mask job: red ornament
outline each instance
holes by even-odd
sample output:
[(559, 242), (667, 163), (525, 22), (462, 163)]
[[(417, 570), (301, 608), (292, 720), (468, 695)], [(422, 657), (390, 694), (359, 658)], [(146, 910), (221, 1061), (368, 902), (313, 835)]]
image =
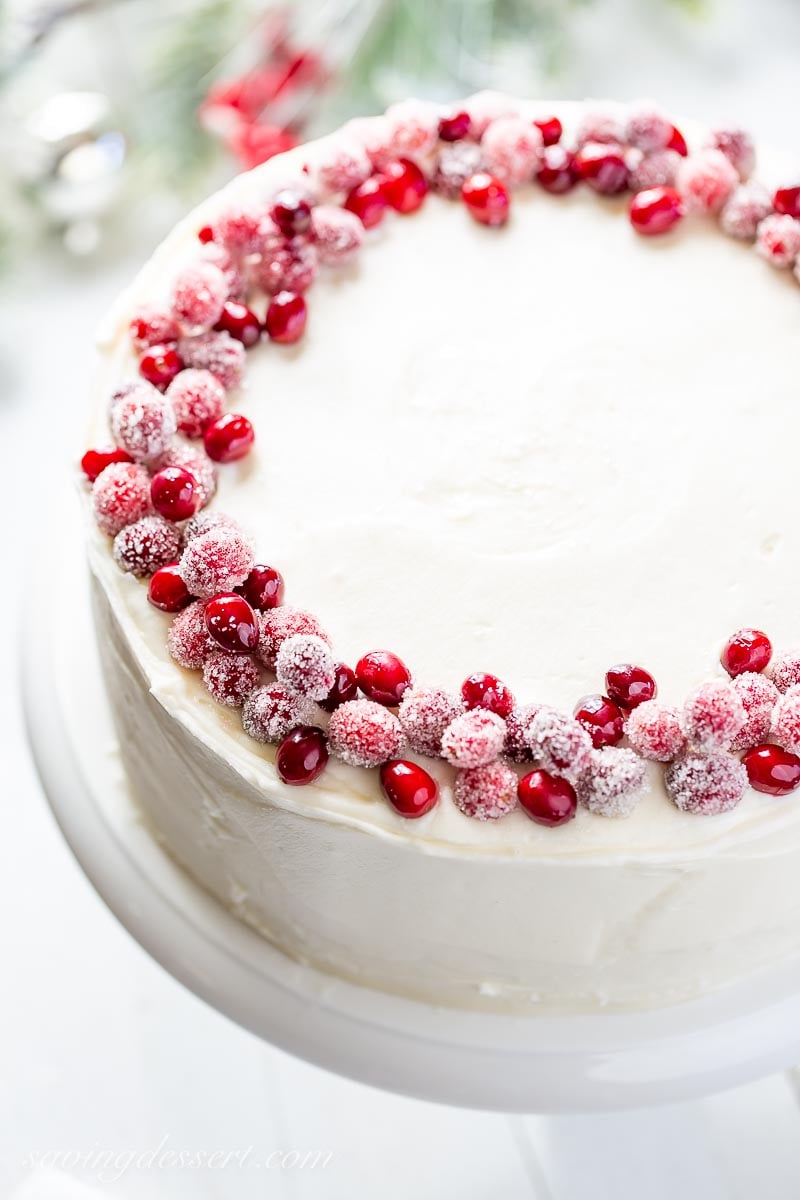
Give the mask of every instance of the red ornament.
[(577, 809), (577, 799), (575, 791), (568, 781), (542, 770), (534, 770), (522, 778), (517, 785), (517, 794), (520, 805), (527, 815), (538, 824), (552, 827), (566, 824), (575, 817)]
[(673, 126), (670, 136), (665, 148), (673, 151), (685, 158), (688, 154), (688, 147), (685, 139), (683, 135), (677, 127)]
[(653, 676), (643, 668), (626, 663), (616, 665), (608, 670), (605, 677), (606, 691), (609, 697), (623, 708), (630, 709), (656, 697), (657, 688)]
[(186, 520), (195, 514), (199, 504), (199, 496), (195, 479), (189, 472), (180, 467), (166, 467), (156, 473), (151, 480), (151, 498), (154, 509), (163, 517), (174, 522)]
[(383, 179), (379, 176), (373, 176), (356, 187), (350, 192), (344, 204), (344, 208), (359, 218), (366, 229), (377, 226), (382, 221), (388, 206), (388, 202), (383, 189)]
[(508, 219), (510, 206), (510, 197), (506, 186), (497, 178), (485, 172), (477, 172), (468, 178), (464, 183), (461, 190), (461, 196), (471, 216), (480, 223), (492, 227), (498, 227), (506, 223)]
[(184, 367), (184, 362), (174, 345), (164, 344), (150, 347), (140, 360), (139, 371), (143, 378), (161, 390), (165, 389), (175, 377)]
[(254, 611), (242, 596), (232, 592), (219, 594), (208, 601), (205, 607), (205, 621), (208, 632), (215, 642), (230, 653), (239, 654), (249, 654), (257, 648), (259, 633), (258, 620)]
[(335, 666), (335, 681), (327, 697), (319, 702), (320, 706), (327, 712), (332, 712), (342, 704), (355, 699), (358, 689), (355, 673), (348, 665), (339, 661)]
[(558, 195), (563, 194), (573, 189), (579, 181), (580, 177), (575, 161), (575, 155), (564, 146), (558, 144), (545, 147), (542, 153), (541, 163), (536, 174), (537, 181), (549, 193)]
[(422, 204), (428, 191), (428, 186), (425, 176), (417, 165), (409, 159), (400, 159), (386, 165), (381, 172), (383, 194), (391, 208), (402, 214), (410, 214), (417, 210)]
[(575, 165), (580, 178), (598, 193), (604, 195), (616, 195), (625, 191), (629, 185), (630, 173), (621, 146), (591, 141), (580, 147), (575, 156)]
[(204, 446), (207, 454), (214, 462), (227, 463), (239, 460), (249, 454), (255, 439), (255, 432), (251, 423), (243, 414), (227, 413), (207, 427), (204, 434)]
[(462, 109), (451, 114), (440, 118), (438, 128), (438, 135), (441, 140), (447, 142), (455, 142), (467, 137), (470, 133), (472, 124), (469, 114)]
[(292, 237), (307, 233), (311, 225), (312, 205), (308, 197), (298, 190), (291, 188), (284, 188), (277, 193), (273, 200), (270, 216), (276, 225), (285, 236)]
[(437, 784), (430, 774), (420, 766), (412, 762), (400, 759), (393, 759), (380, 766), (380, 782), (384, 795), (391, 805), (401, 816), (411, 819), (422, 817), (432, 809), (436, 803), (438, 794)]
[(662, 186), (646, 189), (638, 192), (631, 201), (629, 212), (631, 224), (638, 233), (647, 236), (653, 236), (668, 232), (683, 216), (683, 202), (679, 193), (674, 187)]
[(723, 649), (720, 660), (723, 667), (732, 678), (747, 672), (763, 672), (769, 663), (772, 655), (772, 645), (766, 634), (753, 628), (742, 628), (730, 637)]
[(562, 123), (555, 115), (543, 118), (535, 119), (534, 124), (539, 130), (542, 135), (543, 142), (545, 147), (549, 147), (559, 143), (563, 132)]
[(81, 467), (89, 482), (94, 482), (106, 467), (114, 463), (132, 463), (134, 459), (124, 450), (114, 446), (105, 448), (87, 450), (81, 459)]
[(265, 328), (270, 339), (281, 344), (291, 344), (297, 342), (302, 336), (305, 330), (307, 319), (307, 305), (304, 296), (287, 291), (281, 291), (271, 298), (266, 314)]
[(387, 706), (399, 705), (405, 693), (411, 685), (412, 679), (409, 669), (395, 654), (389, 651), (378, 650), (367, 653), (356, 664), (355, 673), (359, 688), (371, 700)]
[(301, 725), (286, 736), (280, 744), (276, 756), (276, 770), (282, 781), (291, 786), (305, 786), (317, 779), (326, 767), (329, 757), (326, 738), (324, 732), (316, 726)]
[(276, 569), (266, 565), (258, 564), (253, 567), (247, 578), (241, 586), (241, 593), (253, 608), (260, 611), (265, 611), (283, 604), (285, 585), (283, 577)]
[(595, 694), (584, 697), (577, 706), (574, 715), (577, 721), (584, 726), (591, 738), (595, 749), (617, 745), (624, 735), (624, 716), (619, 707), (606, 696)]
[(155, 607), (162, 611), (172, 613), (179, 611), (184, 608), (190, 603), (192, 598), (179, 572), (178, 563), (176, 562), (159, 568), (151, 577), (148, 590), (148, 600)]
[(796, 219), (800, 219), (800, 184), (779, 187), (775, 192), (773, 198), (773, 206), (777, 213), (788, 215)]
[(227, 300), (224, 305), (220, 316), (215, 326), (215, 331), (224, 331), (248, 348), (256, 344), (261, 338), (261, 325), (257, 316), (246, 304), (233, 300)]
[(465, 680), (461, 688), (461, 696), (468, 710), (479, 708), (487, 709), (503, 718), (507, 718), (517, 702), (507, 685), (492, 674), (480, 672), (472, 675)]
[(751, 787), (757, 791), (775, 796), (784, 796), (795, 790), (800, 784), (800, 757), (776, 745), (767, 744), (750, 749), (744, 756), (743, 761)]

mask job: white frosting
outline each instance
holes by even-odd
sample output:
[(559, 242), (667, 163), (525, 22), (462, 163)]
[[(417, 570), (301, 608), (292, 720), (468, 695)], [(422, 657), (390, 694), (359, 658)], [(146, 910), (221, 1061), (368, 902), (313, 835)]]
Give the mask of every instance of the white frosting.
[[(260, 556), (285, 572), (289, 600), (317, 613), (346, 661), (378, 646), (396, 650), (423, 681), (454, 687), (473, 669), (495, 670), (524, 699), (570, 706), (584, 693), (601, 689), (605, 668), (620, 659), (641, 662), (657, 675), (663, 698), (679, 703), (694, 684), (713, 673), (723, 636), (744, 623), (765, 627), (785, 647), (797, 636), (793, 587), (800, 550), (792, 474), (779, 448), (800, 435), (793, 366), (800, 341), (795, 284), (708, 223), (686, 221), (673, 236), (651, 242), (634, 235), (620, 203), (582, 191), (558, 199), (535, 190), (514, 195), (512, 220), (503, 232), (475, 227), (462, 207), (432, 196), (414, 217), (388, 219), (348, 272), (323, 274), (311, 291), (309, 335), (298, 348), (263, 346), (249, 353), (246, 390), (231, 402), (255, 421), (258, 449), (243, 465), (225, 468), (217, 504), (255, 534)], [(800, 809), (795, 798), (776, 800), (750, 793), (731, 815), (706, 819), (681, 814), (668, 802), (654, 768), (653, 790), (630, 819), (616, 822), (584, 812), (560, 830), (542, 829), (518, 812), (495, 824), (473, 822), (454, 809), (444, 768), (442, 801), (425, 819), (404, 823), (380, 798), (375, 774), (333, 764), (316, 785), (297, 792), (276, 782), (271, 751), (244, 736), (237, 715), (213, 704), (195, 675), (180, 670), (165, 652), (166, 619), (147, 606), (143, 585), (115, 569), (102, 534), (90, 534), (108, 676), (134, 787), (173, 853), (204, 883), (289, 951), (381, 986), (452, 1003), (650, 1004), (692, 994), (797, 949), (800, 942)], [(306, 151), (266, 164), (202, 206), (167, 241), (115, 312), (110, 326), (96, 437), (104, 432), (107, 388), (135, 368), (124, 331), (134, 303), (163, 293), (176, 266), (194, 248), (196, 229), (233, 194), (262, 196), (296, 173)], [(160, 740), (157, 772), (147, 748)]]

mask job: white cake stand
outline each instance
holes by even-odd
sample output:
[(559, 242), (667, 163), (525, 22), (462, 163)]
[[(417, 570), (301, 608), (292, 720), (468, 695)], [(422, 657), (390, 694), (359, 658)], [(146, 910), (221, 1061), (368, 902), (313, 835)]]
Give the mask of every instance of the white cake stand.
[(125, 927), (166, 970), (206, 1002), (271, 1043), (323, 1067), (373, 1085), (422, 1098), (477, 1108), (532, 1112), (584, 1111), (662, 1103), (714, 1091), (778, 1070), (800, 1060), (800, 965), (795, 963), (698, 1002), (649, 1013), (520, 1018), (439, 1009), (348, 984), (290, 960), (259, 937), (192, 882), (158, 846), (140, 820), (126, 790), (95, 650), (85, 566), (74, 550), (81, 537), (70, 518), (61, 569), (27, 596), (50, 597), (53, 577), (59, 580), (59, 603), (26, 615), (47, 637), (29, 640), (23, 665), (24, 701), (33, 753), (46, 794), (65, 837), (96, 890)]

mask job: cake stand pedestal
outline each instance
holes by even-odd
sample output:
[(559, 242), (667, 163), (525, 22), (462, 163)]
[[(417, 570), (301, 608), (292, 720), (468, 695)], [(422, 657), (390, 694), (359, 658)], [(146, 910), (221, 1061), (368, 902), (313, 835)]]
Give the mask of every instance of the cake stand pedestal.
[[(26, 618), (47, 635), (27, 642), (23, 667), (24, 702), (31, 745), (44, 789), (64, 836), (95, 889), (129, 932), (168, 972), (212, 1006), (271, 1043), (330, 1070), (382, 1088), (450, 1104), (517, 1112), (562, 1112), (622, 1108), (673, 1101), (718, 1090), (776, 1071), (800, 1060), (800, 965), (794, 963), (697, 1002), (646, 1013), (516, 1017), (439, 1009), (352, 985), (288, 959), (206, 894), (160, 848), (141, 821), (126, 788), (96, 654), (85, 563), (75, 549), (81, 542), (75, 513), (65, 515), (60, 569), (28, 592), (41, 607)], [(59, 580), (59, 604), (47, 607), (54, 577)]]

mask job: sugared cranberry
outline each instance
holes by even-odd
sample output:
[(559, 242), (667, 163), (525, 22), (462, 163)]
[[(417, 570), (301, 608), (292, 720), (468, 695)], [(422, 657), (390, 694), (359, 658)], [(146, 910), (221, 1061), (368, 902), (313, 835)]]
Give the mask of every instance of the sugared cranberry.
[(563, 194), (574, 188), (580, 178), (573, 153), (563, 146), (559, 144), (545, 147), (542, 153), (541, 164), (536, 175), (536, 179), (543, 188), (552, 194)]
[(314, 726), (303, 725), (289, 733), (280, 744), (276, 756), (276, 769), (282, 781), (291, 786), (304, 786), (313, 782), (324, 770), (329, 758), (326, 737), (322, 730)]
[(367, 653), (356, 664), (355, 673), (359, 688), (369, 699), (381, 704), (389, 706), (399, 705), (407, 689), (411, 686), (412, 678), (408, 667), (393, 652), (378, 650)]
[(382, 172), (383, 180), (382, 189), (389, 206), (399, 213), (409, 214), (417, 210), (423, 202), (428, 191), (428, 185), (425, 177), (419, 167), (409, 159), (400, 159), (387, 165)]
[(308, 197), (301, 192), (293, 188), (284, 188), (279, 191), (274, 198), (270, 214), (271, 218), (284, 235), (291, 237), (305, 233), (310, 229), (312, 206)]
[(438, 791), (436, 782), (428, 772), (415, 763), (400, 759), (395, 759), (383, 764), (380, 768), (380, 781), (383, 792), (390, 804), (401, 816), (412, 819), (422, 817), (436, 805)]
[(378, 176), (373, 176), (357, 186), (349, 194), (344, 204), (344, 208), (358, 217), (366, 229), (375, 227), (382, 221), (388, 206), (388, 202), (383, 189), (383, 179)]
[(88, 480), (93, 483), (106, 467), (113, 463), (131, 463), (134, 459), (124, 450), (114, 446), (100, 449), (90, 449), (85, 452), (81, 460), (81, 467)]
[(688, 147), (685, 138), (681, 132), (677, 127), (673, 126), (671, 134), (665, 148), (673, 151), (685, 158), (688, 154)]
[(181, 521), (189, 519), (196, 512), (199, 505), (199, 496), (195, 478), (186, 470), (179, 467), (166, 467), (156, 473), (151, 480), (151, 498), (153, 506), (160, 515), (171, 521)]
[(148, 599), (151, 604), (162, 611), (172, 613), (180, 610), (190, 603), (192, 598), (179, 572), (178, 563), (174, 562), (158, 569), (151, 577), (148, 590)]
[(205, 606), (205, 622), (208, 633), (218, 645), (229, 652), (246, 654), (254, 651), (258, 643), (259, 631), (258, 620), (253, 609), (242, 596), (232, 592), (218, 594), (210, 599)]
[(356, 699), (340, 705), (331, 716), (329, 727), (329, 743), (331, 751), (343, 761), (352, 766), (371, 768), (398, 757), (402, 752), (405, 740), (401, 726), (396, 716), (379, 704), (367, 699)]
[(729, 675), (733, 677), (749, 672), (761, 673), (769, 664), (772, 654), (772, 645), (766, 634), (753, 628), (742, 628), (730, 637), (723, 649), (720, 660), (722, 665)]
[(207, 427), (204, 434), (204, 446), (207, 454), (214, 462), (227, 463), (239, 460), (248, 454), (255, 440), (255, 433), (251, 423), (243, 414), (227, 413)]
[(631, 224), (638, 233), (647, 236), (663, 234), (670, 230), (683, 216), (683, 203), (680, 195), (675, 188), (668, 186), (660, 186), (639, 191), (632, 199), (629, 212)]
[(652, 675), (644, 669), (632, 664), (618, 664), (608, 670), (605, 677), (606, 691), (609, 697), (623, 708), (630, 709), (654, 698), (657, 690), (656, 683)]
[(215, 326), (215, 330), (226, 332), (239, 341), (246, 347), (251, 347), (259, 341), (261, 336), (261, 325), (257, 316), (247, 305), (234, 300), (226, 300), (220, 317)]
[(507, 685), (490, 673), (478, 672), (468, 677), (461, 686), (461, 696), (467, 709), (485, 708), (503, 718), (508, 717), (517, 702)]
[(773, 207), (777, 213), (788, 215), (796, 219), (800, 219), (800, 184), (779, 187), (775, 192), (773, 198)]
[(214, 241), (214, 231), (211, 225), (204, 225), (198, 231), (197, 236), (201, 244), (208, 244)]
[(596, 694), (584, 697), (577, 706), (574, 715), (589, 733), (595, 748), (618, 745), (624, 734), (624, 716), (619, 707), (606, 696)]
[(463, 184), (461, 192), (462, 198), (471, 216), (480, 223), (492, 227), (504, 225), (508, 219), (510, 206), (510, 197), (506, 186), (497, 178), (485, 172), (479, 172), (469, 177)]
[(447, 142), (455, 142), (467, 137), (471, 131), (472, 122), (468, 112), (461, 110), (440, 118), (438, 128), (438, 135), (441, 140)]
[(534, 125), (541, 131), (544, 146), (547, 147), (557, 144), (560, 140), (563, 132), (562, 123), (555, 115), (549, 117), (534, 119)]
[(266, 565), (256, 564), (241, 587), (242, 594), (251, 606), (256, 610), (263, 611), (274, 608), (283, 603), (285, 588), (283, 576), (274, 568)]
[(219, 318), (228, 293), (227, 279), (223, 271), (215, 264), (204, 258), (197, 262), (186, 264), (174, 279), (171, 297), (171, 311), (185, 333), (202, 332), (211, 328)]
[(502, 753), (506, 735), (505, 721), (496, 714), (485, 709), (478, 708), (460, 714), (454, 718), (443, 732), (441, 742), (441, 752), (444, 758), (453, 765), (460, 768), (471, 768), (485, 765), (493, 761)]
[(768, 744), (750, 749), (744, 756), (743, 762), (746, 769), (750, 785), (754, 790), (774, 796), (784, 796), (795, 790), (800, 784), (800, 757), (776, 745)]
[(297, 342), (302, 336), (305, 330), (307, 319), (307, 303), (302, 295), (286, 291), (281, 291), (271, 298), (266, 314), (265, 329), (271, 340), (283, 344), (291, 344)]
[(334, 684), (326, 698), (319, 702), (321, 707), (328, 712), (332, 712), (342, 704), (354, 699), (358, 690), (358, 685), (355, 673), (348, 665), (342, 662), (337, 662), (335, 668), (336, 674)]
[(601, 195), (615, 195), (625, 191), (629, 184), (630, 173), (621, 147), (613, 144), (594, 142), (588, 142), (577, 151), (575, 158), (575, 165), (580, 178)]
[(184, 367), (184, 362), (174, 346), (168, 345), (152, 346), (142, 357), (139, 364), (140, 374), (150, 383), (163, 391), (175, 377)]
[(141, 353), (152, 346), (169, 344), (177, 340), (181, 333), (179, 325), (172, 313), (165, 308), (150, 304), (144, 304), (138, 307), (131, 320), (129, 329), (134, 348)]
[(577, 799), (575, 791), (568, 781), (542, 770), (535, 770), (520, 779), (517, 788), (519, 804), (529, 817), (539, 824), (552, 827), (565, 824), (574, 818), (577, 808)]

